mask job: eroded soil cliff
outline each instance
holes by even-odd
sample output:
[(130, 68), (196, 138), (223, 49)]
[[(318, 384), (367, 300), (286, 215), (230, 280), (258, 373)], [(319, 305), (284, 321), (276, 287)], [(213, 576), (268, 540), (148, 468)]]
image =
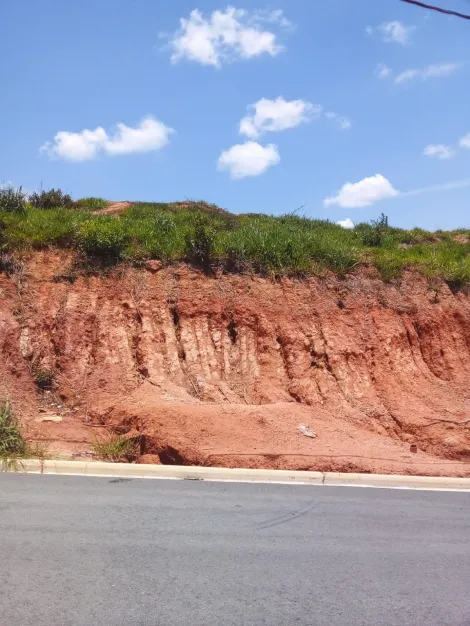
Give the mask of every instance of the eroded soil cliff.
[[(427, 474), (470, 475), (470, 296), (463, 292), (453, 294), (445, 284), (428, 285), (427, 280), (411, 273), (391, 285), (364, 271), (341, 280), (330, 276), (316, 279), (272, 281), (255, 276), (225, 275), (210, 278), (183, 265), (162, 270), (155, 260), (142, 269), (118, 268), (108, 274), (74, 275), (70, 253), (39, 252), (0, 275), (0, 396), (11, 398), (32, 439), (50, 439), (61, 454), (84, 455), (102, 430), (144, 434), (142, 452), (163, 463), (256, 467), (349, 470)], [(46, 373), (51, 375), (52, 388), (49, 392), (38, 389), (38, 378)], [(38, 422), (45, 410), (61, 416), (61, 422)], [(305, 437), (298, 426), (307, 425), (316, 437)], [(418, 454), (409, 452), (412, 442), (418, 445)]]

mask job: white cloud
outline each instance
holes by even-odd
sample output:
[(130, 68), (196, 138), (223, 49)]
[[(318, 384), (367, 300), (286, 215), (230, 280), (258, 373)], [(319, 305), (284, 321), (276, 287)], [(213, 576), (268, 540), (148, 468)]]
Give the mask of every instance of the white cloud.
[(51, 157), (56, 157), (70, 160), (79, 161), (91, 160), (97, 155), (101, 146), (107, 141), (107, 135), (105, 131), (102, 127), (98, 127), (93, 131), (86, 129), (78, 133), (66, 131), (60, 131), (55, 135), (53, 143), (47, 142), (40, 148), (40, 152)]
[(383, 80), (390, 76), (392, 72), (391, 68), (390, 68), (386, 65), (382, 63), (381, 63), (377, 65), (376, 71), (376, 75), (379, 79)]
[(396, 76), (394, 80), (395, 84), (402, 84), (415, 79), (425, 81), (434, 77), (447, 77), (454, 73), (459, 69), (460, 65), (459, 63), (443, 63), (441, 64), (434, 64), (421, 69), (409, 69), (402, 72)]
[(423, 155), (429, 157), (434, 157), (440, 159), (449, 159), (455, 156), (455, 151), (450, 147), (445, 145), (439, 144), (431, 144), (426, 146), (423, 151)]
[(350, 218), (345, 218), (347, 219), (341, 220), (336, 222), (336, 224), (344, 228), (345, 229), (353, 229), (355, 228), (355, 224), (354, 223)]
[(184, 59), (219, 68), (223, 62), (235, 59), (247, 59), (265, 54), (276, 56), (285, 48), (278, 42), (276, 33), (264, 29), (260, 24), (265, 23), (275, 24), (279, 27), (286, 30), (292, 30), (293, 24), (286, 19), (282, 10), (249, 12), (228, 6), (225, 11), (216, 10), (206, 19), (200, 11), (196, 9), (191, 12), (189, 18), (180, 18), (180, 27), (173, 35), (170, 40), (170, 46), (172, 50), (171, 61), (176, 63)]
[(129, 127), (122, 123), (117, 123), (115, 135), (111, 136), (101, 127), (91, 130), (86, 129), (79, 132), (59, 131), (55, 136), (53, 142), (47, 142), (40, 148), (40, 152), (52, 158), (60, 158), (75, 161), (83, 161), (90, 160), (103, 153), (111, 156), (160, 150), (168, 144), (170, 136), (174, 131), (158, 120), (151, 117), (145, 117), (137, 127)]
[(387, 43), (397, 43), (404, 45), (410, 43), (410, 39), (416, 28), (415, 26), (407, 26), (398, 21), (392, 21), (390, 22), (381, 24), (378, 28), (378, 31), (383, 35), (383, 40)]
[(459, 142), (460, 146), (464, 148), (470, 149), (470, 133), (468, 133), (468, 134), (462, 137)]
[(352, 124), (350, 120), (346, 117), (337, 114), (333, 112), (326, 112), (325, 114), (326, 118), (336, 123), (340, 130), (349, 130), (352, 128)]
[(384, 199), (396, 197), (399, 193), (386, 178), (379, 174), (366, 178), (356, 183), (346, 183), (335, 196), (327, 197), (324, 201), (325, 206), (337, 205), (343, 208), (357, 208), (369, 206), (376, 202)]
[(239, 129), (240, 133), (252, 139), (257, 138), (267, 132), (281, 131), (299, 126), (301, 124), (307, 122), (320, 115), (323, 107), (301, 100), (286, 101), (284, 98), (280, 97), (275, 100), (271, 100), (263, 98), (248, 107), (249, 110), (253, 110), (252, 114), (245, 117), (241, 120)]
[(117, 124), (117, 133), (105, 143), (104, 147), (106, 152), (111, 155), (115, 155), (144, 152), (160, 150), (168, 144), (170, 136), (174, 131), (158, 120), (148, 117), (143, 120), (137, 127), (133, 128), (121, 123)]
[(219, 171), (229, 171), (232, 179), (241, 179), (247, 177), (257, 176), (262, 174), (270, 168), (280, 163), (280, 157), (277, 146), (273, 144), (263, 146), (256, 142), (248, 142), (232, 146), (230, 149), (222, 153), (218, 161), (218, 167)]

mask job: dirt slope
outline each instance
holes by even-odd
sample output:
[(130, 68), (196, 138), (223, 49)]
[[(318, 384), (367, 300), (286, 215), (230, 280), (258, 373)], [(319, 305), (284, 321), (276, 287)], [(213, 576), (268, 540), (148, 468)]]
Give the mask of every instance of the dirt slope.
[[(364, 273), (341, 280), (332, 278), (276, 282), (249, 276), (206, 277), (184, 266), (162, 269), (157, 261), (149, 262), (145, 269), (119, 269), (108, 275), (81, 277), (72, 283), (64, 279), (72, 260), (68, 254), (38, 253), (10, 276), (0, 273), (0, 395), (12, 398), (32, 437), (53, 439), (61, 452), (85, 454), (101, 427), (146, 434), (142, 452), (158, 455), (162, 463), (197, 463), (210, 465), (470, 475), (470, 297), (464, 293), (452, 294), (445, 284), (431, 291), (423, 278), (410, 274), (390, 286)], [(38, 371), (54, 372), (54, 389), (48, 395), (38, 391), (34, 379)], [(44, 412), (55, 412), (63, 417), (62, 423), (36, 422)], [(303, 423), (317, 436), (309, 439), (298, 430)], [(418, 454), (410, 454), (410, 443), (418, 443)]]

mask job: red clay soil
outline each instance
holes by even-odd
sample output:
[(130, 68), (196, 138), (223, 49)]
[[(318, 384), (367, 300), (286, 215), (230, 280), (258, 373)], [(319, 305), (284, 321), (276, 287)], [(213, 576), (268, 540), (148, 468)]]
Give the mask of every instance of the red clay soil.
[[(63, 278), (73, 258), (66, 252), (36, 253), (10, 276), (0, 273), (0, 397), (10, 397), (31, 439), (48, 439), (61, 454), (89, 456), (92, 442), (104, 432), (142, 435), (142, 460), (174, 464), (470, 476), (470, 296), (464, 293), (453, 294), (445, 284), (429, 289), (426, 279), (411, 273), (391, 285), (364, 271), (341, 280), (334, 277), (273, 281), (254, 276), (223, 275), (213, 279), (183, 265), (164, 269), (155, 260), (142, 269), (118, 268), (108, 275), (84, 276), (71, 283)], [(37, 389), (37, 372), (54, 372), (54, 386), (49, 393)], [(51, 412), (63, 418), (60, 422), (38, 421)], [(317, 436), (309, 438), (298, 428), (305, 425)], [(417, 444), (418, 453), (410, 452), (410, 444)]]

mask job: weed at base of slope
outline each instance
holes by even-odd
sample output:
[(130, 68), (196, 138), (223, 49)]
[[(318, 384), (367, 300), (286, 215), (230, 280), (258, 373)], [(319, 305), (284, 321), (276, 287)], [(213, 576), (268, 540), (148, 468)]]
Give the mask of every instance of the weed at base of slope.
[(135, 462), (139, 455), (140, 441), (140, 437), (127, 438), (121, 435), (112, 435), (109, 439), (98, 441), (93, 444), (92, 449), (92, 453), (98, 460), (110, 462), (122, 462), (126, 463)]
[(24, 455), (27, 450), (27, 443), (20, 429), (19, 423), (15, 416), (11, 405), (9, 401), (4, 401), (0, 403), (0, 456), (5, 457), (8, 455)]

